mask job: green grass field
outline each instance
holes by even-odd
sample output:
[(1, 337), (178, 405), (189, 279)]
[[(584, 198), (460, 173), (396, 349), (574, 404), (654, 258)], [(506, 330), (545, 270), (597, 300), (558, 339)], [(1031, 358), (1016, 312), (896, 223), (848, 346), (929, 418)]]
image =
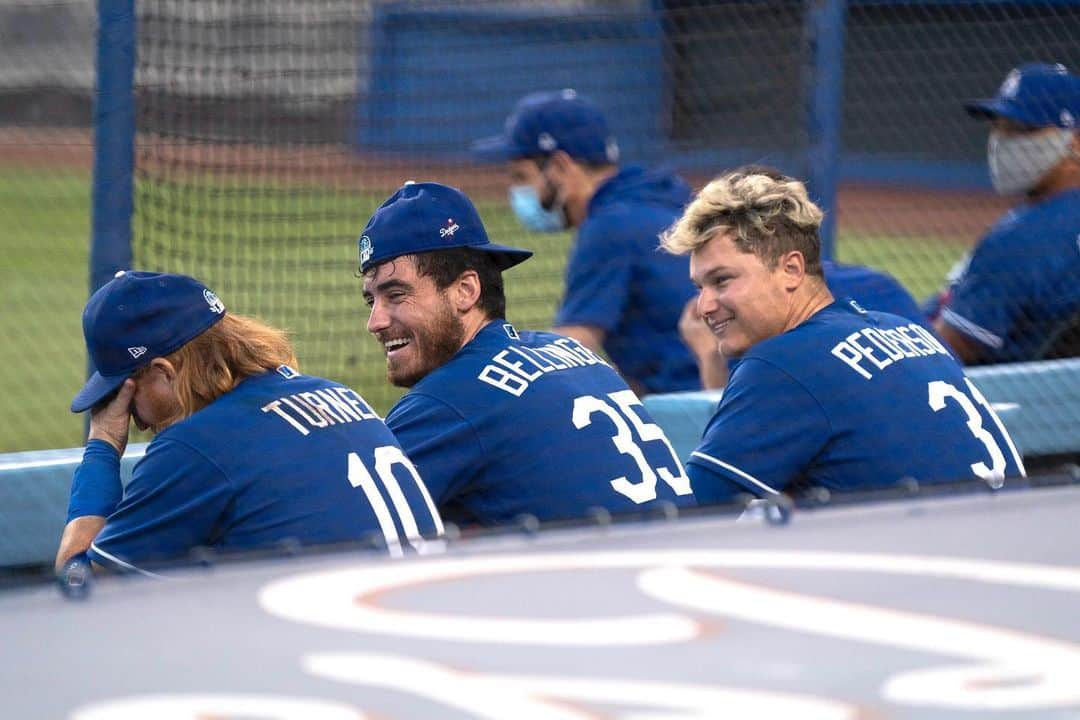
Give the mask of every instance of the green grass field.
[[(303, 370), (352, 384), (384, 414), (400, 393), (384, 383), (382, 351), (368, 336), (356, 265), (355, 237), (385, 193), (317, 189), (260, 187), (257, 193), (237, 183), (139, 184), (136, 226), (136, 265), (193, 274), (215, 289), (232, 311), (255, 315), (292, 331)], [(79, 316), (87, 294), (90, 186), (85, 173), (0, 171), (0, 215), (7, 218), (0, 289), (4, 310), (0, 315), (0, 404), (0, 452), (82, 445), (82, 420), (68, 413), (68, 403), (80, 386), (86, 369)], [(507, 274), (509, 319), (521, 327), (549, 327), (559, 297), (569, 235), (538, 236), (522, 233), (504, 203), (482, 203), (479, 207), (493, 240), (534, 249), (536, 257)], [(898, 237), (883, 233), (855, 235), (842, 232), (838, 241), (840, 259), (887, 269), (920, 298), (934, 290), (965, 246), (963, 240)]]

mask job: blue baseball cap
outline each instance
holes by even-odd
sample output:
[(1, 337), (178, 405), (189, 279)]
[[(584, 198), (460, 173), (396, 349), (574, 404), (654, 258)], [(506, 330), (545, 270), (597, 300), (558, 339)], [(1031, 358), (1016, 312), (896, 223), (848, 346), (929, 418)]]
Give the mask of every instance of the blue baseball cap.
[(460, 247), (469, 247), (492, 255), (499, 268), (504, 271), (532, 256), (532, 251), (491, 243), (477, 211), (466, 195), (456, 188), (432, 182), (408, 182), (378, 208), (365, 227), (358, 241), (361, 272), (400, 256)]
[(1011, 70), (1005, 79), (994, 98), (973, 100), (965, 103), (964, 108), (973, 116), (983, 118), (1003, 117), (1033, 127), (1056, 127), (1068, 129), (1075, 128), (1080, 120), (1080, 77), (1070, 74), (1062, 64), (1027, 63)]
[(472, 151), (482, 159), (503, 161), (550, 155), (560, 149), (575, 159), (594, 164), (617, 163), (619, 158), (619, 148), (602, 112), (594, 103), (570, 89), (532, 93), (520, 99), (506, 121), (503, 134), (474, 141)]
[(72, 401), (70, 411), (78, 413), (90, 408), (105, 398), (137, 370), (156, 358), (172, 353), (219, 321), (225, 315), (225, 307), (215, 294), (198, 281), (188, 276), (136, 271), (121, 271), (92, 295), (83, 312), (83, 328), (88, 352), (96, 370)]

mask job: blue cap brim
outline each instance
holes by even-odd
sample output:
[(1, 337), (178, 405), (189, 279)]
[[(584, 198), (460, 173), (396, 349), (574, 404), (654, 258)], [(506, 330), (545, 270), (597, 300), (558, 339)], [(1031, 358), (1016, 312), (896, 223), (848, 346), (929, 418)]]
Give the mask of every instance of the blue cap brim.
[(506, 270), (528, 259), (533, 255), (533, 251), (492, 243), (474, 248), (493, 255), (497, 265), (499, 266), (500, 270)]
[(80, 413), (94, 406), (123, 384), (123, 382), (133, 373), (129, 372), (121, 375), (105, 377), (96, 371), (89, 379), (73, 400), (70, 407), (71, 412)]
[(502, 162), (517, 159), (523, 156), (508, 140), (504, 135), (486, 137), (475, 141), (470, 145), (471, 153), (479, 159), (494, 162)]
[(982, 119), (991, 119), (997, 117), (1002, 117), (1023, 123), (1029, 122), (1029, 118), (1025, 116), (1013, 105), (999, 98), (972, 100), (965, 103), (964, 107), (970, 116)]

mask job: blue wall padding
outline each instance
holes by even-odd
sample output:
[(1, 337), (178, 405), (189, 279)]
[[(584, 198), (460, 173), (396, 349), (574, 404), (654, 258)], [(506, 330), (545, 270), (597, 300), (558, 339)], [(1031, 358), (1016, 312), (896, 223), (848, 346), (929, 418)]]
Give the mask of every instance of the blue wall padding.
[(662, 157), (666, 107), (664, 99), (662, 36), (656, 16), (648, 12), (601, 19), (579, 19), (569, 15), (538, 11), (506, 12), (422, 9), (378, 6), (371, 28), (371, 86), (361, 96), (355, 139), (360, 148), (385, 152), (421, 153), (427, 156), (466, 157), (473, 139), (500, 133), (507, 115), (520, 97), (532, 91), (572, 88), (596, 101), (604, 109), (626, 159), (648, 161)]

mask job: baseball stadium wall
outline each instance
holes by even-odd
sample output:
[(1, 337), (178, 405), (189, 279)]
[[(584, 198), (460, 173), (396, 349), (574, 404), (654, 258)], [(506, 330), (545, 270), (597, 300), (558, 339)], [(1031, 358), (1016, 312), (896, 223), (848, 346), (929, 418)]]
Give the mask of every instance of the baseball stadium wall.
[(460, 186), (476, 201), (493, 241), (531, 248), (536, 256), (507, 275), (509, 320), (523, 327), (549, 328), (560, 297), (570, 235), (526, 233), (508, 209), (503, 168), (477, 163), (468, 152), (472, 139), (499, 132), (516, 98), (527, 91), (572, 86), (601, 103), (620, 141), (624, 161), (674, 166), (696, 187), (738, 162), (766, 162), (805, 179), (826, 211), (825, 251), (844, 261), (869, 264), (894, 274), (918, 299), (929, 295), (1008, 204), (988, 193), (984, 125), (965, 116), (962, 100), (993, 94), (1010, 67), (1034, 59), (1080, 68), (1080, 3), (1070, 0), (751, 0), (711, 2), (696, 0), (262, 0), (0, 0), (0, 213), (4, 218), (0, 332), (0, 453), (78, 446), (85, 439), (84, 421), (66, 410), (87, 371), (78, 317), (89, 292), (124, 267), (194, 274), (214, 289), (232, 311), (258, 316), (291, 332), (303, 370), (350, 384), (384, 414), (401, 393), (385, 383), (382, 350), (367, 334), (356, 272), (356, 238), (373, 209), (406, 179), (439, 180)]

